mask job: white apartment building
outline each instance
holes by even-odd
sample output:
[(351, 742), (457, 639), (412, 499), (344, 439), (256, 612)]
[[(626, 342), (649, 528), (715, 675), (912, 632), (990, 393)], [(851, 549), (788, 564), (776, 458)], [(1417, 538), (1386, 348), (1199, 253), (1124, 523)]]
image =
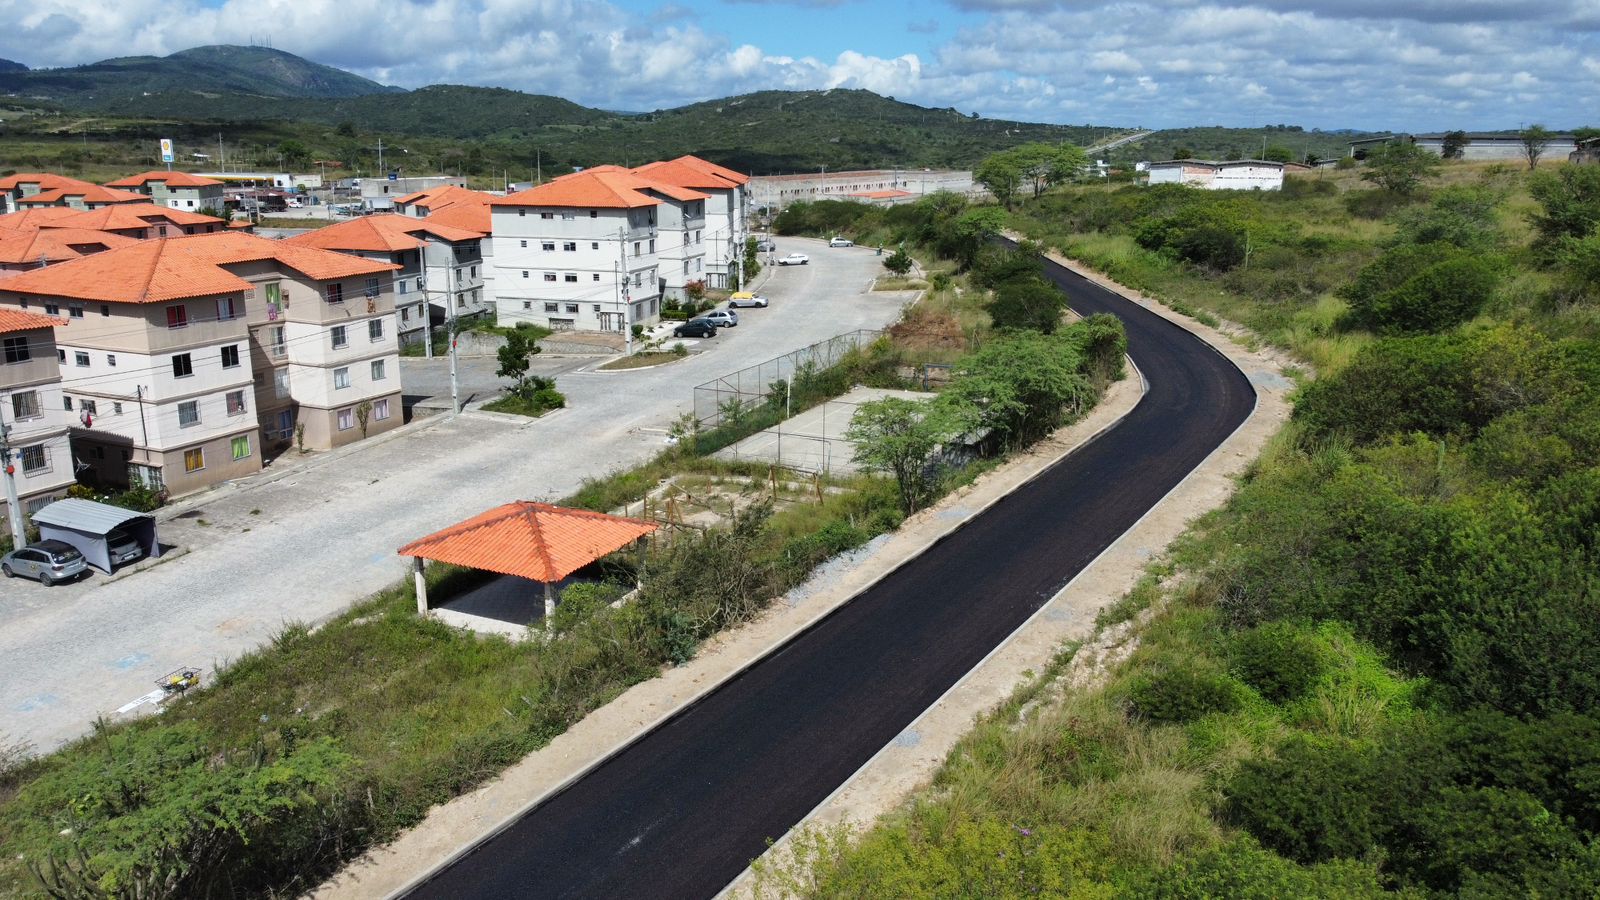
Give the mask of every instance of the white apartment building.
[(634, 169), (634, 173), (650, 180), (705, 194), (703, 224), (692, 228), (695, 246), (703, 251), (704, 279), (709, 287), (727, 289), (735, 287), (741, 276), (744, 244), (748, 236), (747, 219), (750, 206), (747, 176), (691, 155), (687, 155), (668, 161), (651, 163)]
[(299, 430), (306, 448), (327, 449), (397, 426), (401, 419), (397, 337), (393, 328), (393, 265), (233, 232), (142, 242), (9, 277), (0, 283), (0, 309), (22, 309), (67, 319), (58, 354), (62, 368), (61, 409), (70, 413), (77, 456), (102, 483), (147, 483), (178, 495), (260, 470), (264, 451), (290, 446)]
[(67, 487), (75, 482), (75, 469), (68, 428), (70, 415), (63, 407), (58, 353), (53, 328), (67, 324), (60, 319), (15, 309), (0, 308), (0, 343), (3, 347), (3, 363), (0, 367), (0, 425), (6, 428), (17, 493), (24, 513), (29, 514), (63, 496)]
[(206, 208), (219, 211), (224, 208), (224, 183), (220, 180), (182, 172), (150, 171), (109, 182), (105, 186), (148, 195), (155, 205), (191, 212)]
[(661, 297), (661, 209), (669, 205), (686, 224), (696, 220), (690, 209), (708, 198), (704, 194), (649, 180), (611, 166), (577, 173), (491, 202), (495, 303), (501, 325), (525, 321), (558, 330), (626, 331), (633, 325), (652, 322), (658, 317)]

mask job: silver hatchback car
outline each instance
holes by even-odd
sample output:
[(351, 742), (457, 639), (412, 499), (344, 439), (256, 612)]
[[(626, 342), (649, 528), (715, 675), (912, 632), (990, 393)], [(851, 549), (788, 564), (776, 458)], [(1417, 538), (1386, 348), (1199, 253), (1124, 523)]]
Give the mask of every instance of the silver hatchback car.
[(59, 540), (42, 540), (12, 551), (0, 558), (0, 573), (9, 578), (20, 575), (37, 579), (42, 585), (49, 586), (75, 578), (87, 570), (87, 560), (77, 549)]

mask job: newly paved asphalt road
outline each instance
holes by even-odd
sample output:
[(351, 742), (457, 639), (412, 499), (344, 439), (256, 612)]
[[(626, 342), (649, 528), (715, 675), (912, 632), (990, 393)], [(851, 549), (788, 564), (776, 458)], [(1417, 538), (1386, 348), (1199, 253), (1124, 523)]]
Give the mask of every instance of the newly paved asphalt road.
[(1119, 426), (1070, 457), (743, 674), (484, 843), (413, 892), (419, 898), (607, 897), (702, 898), (712, 896), (890, 740), (1166, 494), (1248, 416), (1255, 398), (1246, 378), (1231, 363), (1186, 331), (1053, 265), (1048, 272), (1080, 313), (1113, 312), (1127, 324), (1131, 354), (1150, 382), (1149, 394)]
[[(161, 539), (189, 552), (113, 582), (98, 574), (76, 584), (47, 589), (29, 580), (0, 580), (0, 744), (22, 739), (45, 751), (88, 731), (96, 718), (149, 691), (156, 678), (180, 666), (198, 665), (207, 672), (265, 643), (289, 621), (316, 622), (408, 576), (407, 561), (394, 553), (401, 544), (512, 499), (551, 500), (570, 494), (586, 478), (633, 465), (662, 449), (667, 425), (692, 405), (692, 386), (853, 329), (882, 327), (895, 320), (905, 296), (863, 292), (882, 263), (869, 249), (828, 250), (822, 242), (783, 237), (779, 249), (808, 252), (812, 265), (776, 270), (760, 289), (773, 299), (770, 309), (744, 311), (741, 324), (708, 342), (707, 351), (664, 367), (612, 373), (591, 371), (596, 362), (536, 356), (536, 366), (553, 366), (570, 408), (534, 421), (475, 413), (432, 417), (397, 434), (329, 454), (285, 455), (266, 472), (195, 498), (184, 519), (163, 513)], [(400, 374), (407, 394), (438, 389), (439, 379), (414, 386), (412, 359), (405, 359)]]

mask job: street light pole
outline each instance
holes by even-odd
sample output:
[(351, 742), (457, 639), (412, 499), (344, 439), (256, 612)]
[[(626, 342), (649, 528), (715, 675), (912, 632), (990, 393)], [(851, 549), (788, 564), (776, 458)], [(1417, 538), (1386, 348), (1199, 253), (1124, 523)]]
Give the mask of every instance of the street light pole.
[(13, 549), (19, 549), (26, 545), (26, 539), (19, 499), (16, 487), (9, 439), (10, 425), (0, 425), (0, 464), (3, 464), (4, 484), (10, 528), (13, 541)]

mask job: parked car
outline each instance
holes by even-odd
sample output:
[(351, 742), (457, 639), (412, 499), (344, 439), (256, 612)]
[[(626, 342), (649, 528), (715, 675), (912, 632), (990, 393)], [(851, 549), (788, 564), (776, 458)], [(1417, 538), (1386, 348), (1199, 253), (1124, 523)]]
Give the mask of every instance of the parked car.
[(733, 293), (728, 302), (728, 308), (752, 307), (763, 308), (769, 306), (769, 301), (766, 297), (742, 291)]
[(720, 327), (734, 327), (738, 325), (738, 314), (731, 310), (715, 310), (704, 314), (703, 318)]
[(834, 237), (829, 242), (829, 248), (845, 248), (854, 246), (853, 241), (839, 237)]
[(777, 265), (781, 266), (800, 265), (807, 265), (810, 259), (807, 255), (799, 253), (792, 253), (786, 256), (780, 257), (777, 261)]
[(11, 551), (0, 558), (0, 573), (8, 578), (20, 575), (37, 579), (43, 586), (51, 586), (78, 576), (87, 570), (87, 561), (77, 549), (62, 541), (51, 539), (32, 543), (23, 548)]
[(769, 239), (759, 239), (756, 244), (756, 248), (758, 252), (775, 252), (776, 249), (775, 242)]
[(696, 337), (707, 338), (716, 336), (718, 326), (703, 317), (698, 317), (689, 320), (675, 327), (672, 334), (676, 337)]
[(106, 539), (109, 558), (111, 565), (115, 566), (135, 561), (143, 557), (144, 551), (139, 542), (121, 528), (114, 528), (107, 534)]

